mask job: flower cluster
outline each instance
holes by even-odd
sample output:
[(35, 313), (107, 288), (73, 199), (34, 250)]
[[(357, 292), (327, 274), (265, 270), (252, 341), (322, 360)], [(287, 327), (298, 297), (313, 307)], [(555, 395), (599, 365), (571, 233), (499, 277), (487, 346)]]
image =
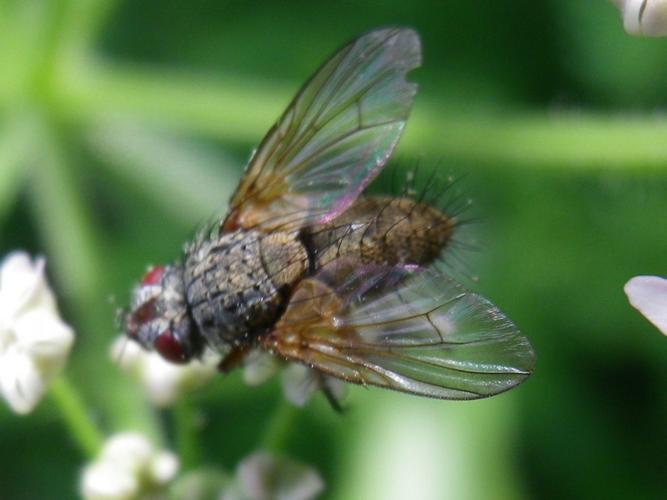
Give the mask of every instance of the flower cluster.
[(202, 386), (216, 374), (220, 357), (212, 353), (208, 353), (200, 360), (193, 360), (185, 365), (170, 363), (157, 353), (144, 350), (138, 343), (124, 336), (120, 336), (114, 342), (111, 349), (111, 357), (122, 369), (136, 377), (142, 385), (149, 400), (157, 406), (162, 407), (170, 406), (186, 393)]
[(234, 482), (222, 493), (220, 500), (268, 500), (272, 499), (295, 500), (309, 500), (318, 496), (324, 490), (324, 482), (315, 469), (295, 461), (279, 457), (263, 452), (257, 452), (247, 457), (238, 465)]
[(178, 478), (179, 463), (177, 458), (172, 452), (156, 450), (145, 437), (137, 433), (122, 433), (111, 437), (105, 444), (98, 458), (84, 468), (80, 483), (80, 493), (85, 500), (128, 500), (136, 498), (218, 498), (222, 500), (268, 500), (273, 499), (296, 500), (310, 500), (317, 497), (324, 489), (324, 481), (314, 468), (293, 460), (264, 452), (253, 453), (240, 462), (233, 477), (216, 468), (197, 468)]
[(625, 30), (632, 35), (655, 36), (667, 36), (667, 0), (612, 0), (621, 11)]
[(177, 457), (168, 451), (157, 451), (143, 435), (135, 433), (121, 433), (110, 438), (105, 444), (97, 460), (86, 467), (83, 472), (80, 487), (82, 497), (88, 500), (127, 500), (156, 494), (164, 490), (176, 475), (179, 465)]
[(32, 411), (44, 394), (53, 378), (61, 371), (67, 358), (74, 340), (73, 330), (60, 319), (54, 296), (45, 278), (45, 262), (43, 258), (39, 258), (34, 261), (25, 252), (15, 252), (6, 257), (0, 266), (0, 393), (14, 411), (21, 414), (26, 414)]

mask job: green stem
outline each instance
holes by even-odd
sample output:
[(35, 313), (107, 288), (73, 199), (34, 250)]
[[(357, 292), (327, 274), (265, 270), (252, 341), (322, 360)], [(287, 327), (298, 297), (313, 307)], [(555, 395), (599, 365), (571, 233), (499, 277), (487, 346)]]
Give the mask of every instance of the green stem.
[[(588, 169), (664, 169), (667, 164), (667, 119), (647, 114), (627, 114), (572, 112), (553, 113), (541, 110), (504, 112), (500, 110), (474, 113), (453, 110), (447, 113), (435, 111), (439, 107), (422, 96), (417, 102), (400, 147), (401, 153), (434, 155), (446, 158), (454, 164), (462, 162), (496, 167), (500, 164), (510, 164), (527, 168)], [(158, 73), (119, 66), (97, 64), (93, 67), (82, 67), (63, 76), (57, 102), (62, 113), (77, 121), (96, 123), (111, 113), (133, 120), (166, 125), (228, 141), (255, 142), (288, 102), (291, 90), (285, 87), (267, 89), (259, 84), (229, 79), (216, 81), (175, 74)]]
[(18, 193), (24, 179), (24, 169), (29, 157), (31, 132), (28, 121), (21, 113), (8, 113), (7, 125), (0, 133), (0, 220), (2, 220)]
[(176, 404), (173, 411), (176, 447), (183, 470), (190, 470), (196, 468), (201, 462), (201, 449), (196, 422), (197, 419), (196, 410), (187, 398), (181, 398)]
[(71, 435), (84, 454), (90, 459), (96, 456), (104, 441), (104, 436), (102, 432), (87, 410), (80, 395), (75, 388), (64, 375), (60, 375), (53, 383), (49, 393), (50, 396), (58, 408), (63, 420)]
[(265, 450), (273, 452), (279, 452), (284, 450), (286, 443), (289, 438), (294, 423), (300, 410), (282, 397), (280, 402), (274, 413), (267, 424), (266, 429), (259, 443), (259, 448)]

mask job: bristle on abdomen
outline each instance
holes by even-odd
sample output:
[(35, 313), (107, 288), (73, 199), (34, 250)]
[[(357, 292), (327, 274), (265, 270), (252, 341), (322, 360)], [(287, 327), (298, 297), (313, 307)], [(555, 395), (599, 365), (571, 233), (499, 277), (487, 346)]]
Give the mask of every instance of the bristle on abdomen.
[(362, 263), (391, 264), (403, 263), (410, 264), (427, 265), (437, 258), (450, 240), (455, 224), (454, 220), (435, 208), (406, 197), (396, 198), (380, 196), (359, 198), (347, 211), (326, 225), (314, 227), (306, 237), (306, 243), (315, 259), (316, 267), (320, 268), (338, 257), (350, 257)]

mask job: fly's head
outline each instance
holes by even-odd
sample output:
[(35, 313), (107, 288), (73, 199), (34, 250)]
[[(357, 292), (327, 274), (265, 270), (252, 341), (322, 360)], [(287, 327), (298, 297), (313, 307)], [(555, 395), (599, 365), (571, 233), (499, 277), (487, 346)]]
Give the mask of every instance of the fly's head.
[(183, 278), (183, 268), (179, 265), (167, 265), (150, 268), (133, 291), (130, 308), (124, 318), (124, 327), (127, 335), (148, 350), (155, 350), (166, 360), (176, 363), (185, 363), (201, 354), (203, 347), (202, 342), (190, 318), (185, 300)]

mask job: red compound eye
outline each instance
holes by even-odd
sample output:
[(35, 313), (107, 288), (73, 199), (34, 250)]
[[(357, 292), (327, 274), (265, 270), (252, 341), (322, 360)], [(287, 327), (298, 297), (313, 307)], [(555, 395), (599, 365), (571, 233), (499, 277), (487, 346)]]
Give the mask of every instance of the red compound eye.
[(160, 283), (164, 274), (165, 269), (164, 266), (158, 266), (150, 269), (144, 276), (141, 281), (141, 285), (145, 286), (152, 285), (156, 285)]
[(143, 304), (135, 310), (132, 317), (139, 324), (143, 324), (155, 319), (156, 315), (155, 304), (157, 299), (153, 298)]
[(171, 362), (176, 363), (184, 363), (188, 361), (188, 357), (184, 351), (181, 343), (175, 338), (170, 330), (165, 330), (154, 340), (154, 348), (162, 357)]
[(127, 332), (132, 337), (136, 338), (141, 326), (155, 319), (156, 315), (155, 305), (156, 301), (154, 298), (144, 303), (133, 311), (127, 316), (126, 325)]

